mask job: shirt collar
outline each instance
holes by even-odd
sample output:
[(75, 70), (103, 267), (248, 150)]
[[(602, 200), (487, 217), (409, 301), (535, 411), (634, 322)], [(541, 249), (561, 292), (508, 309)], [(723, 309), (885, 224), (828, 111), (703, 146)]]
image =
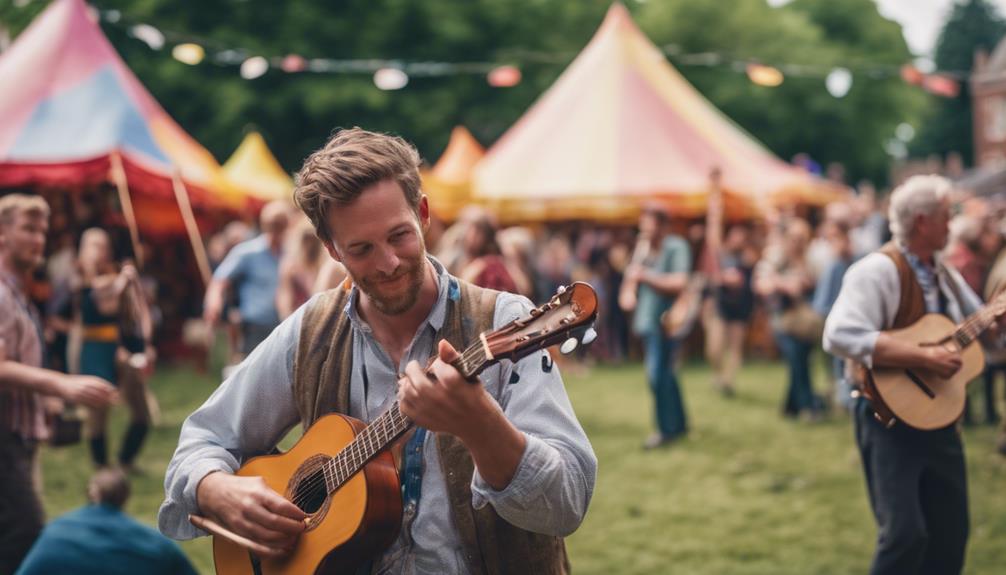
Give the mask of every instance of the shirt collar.
[(942, 252), (934, 252), (932, 265), (923, 261), (915, 254), (907, 249), (907, 246), (899, 242), (898, 247), (906, 258), (913, 269), (922, 270), (930, 274), (937, 274), (941, 266)]
[[(437, 287), (438, 293), (436, 301), (425, 321), (419, 328), (422, 329), (429, 325), (436, 333), (440, 331), (445, 321), (447, 302), (448, 298), (457, 299), (459, 291), (457, 280), (450, 275), (442, 264), (431, 255), (427, 254), (427, 259), (432, 266), (437, 280)], [(354, 282), (344, 312), (348, 317), (354, 329), (370, 332), (371, 328), (360, 316), (356, 305), (359, 297), (359, 288)]]

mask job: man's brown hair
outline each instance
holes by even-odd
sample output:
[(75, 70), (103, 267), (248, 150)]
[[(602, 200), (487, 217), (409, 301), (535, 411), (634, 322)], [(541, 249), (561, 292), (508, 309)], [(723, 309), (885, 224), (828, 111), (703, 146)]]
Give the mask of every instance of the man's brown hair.
[(420, 157), (416, 149), (400, 137), (355, 128), (338, 130), (322, 148), (309, 155), (298, 175), (294, 198), (296, 204), (309, 218), (319, 238), (326, 243), (333, 242), (327, 226), (327, 214), (331, 206), (342, 206), (352, 203), (366, 188), (384, 180), (391, 179), (399, 184), (410, 207), (418, 214), (421, 192), (419, 172)]
[(117, 469), (106, 468), (96, 471), (89, 481), (88, 486), (88, 499), (95, 504), (107, 504), (119, 509), (123, 507), (128, 499), (131, 491), (128, 479), (122, 471)]
[(45, 199), (40, 196), (17, 193), (13, 193), (0, 197), (0, 226), (7, 227), (14, 223), (17, 215), (21, 213), (25, 213), (31, 217), (42, 217), (47, 218), (50, 214), (50, 209), (48, 204)]

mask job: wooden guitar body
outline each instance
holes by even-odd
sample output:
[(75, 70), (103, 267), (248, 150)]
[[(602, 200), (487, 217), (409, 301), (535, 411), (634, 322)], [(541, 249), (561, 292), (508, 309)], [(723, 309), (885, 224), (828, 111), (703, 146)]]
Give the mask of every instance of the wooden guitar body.
[[(301, 536), (293, 553), (284, 559), (263, 559), (256, 569), (249, 551), (223, 537), (213, 537), (214, 559), (217, 575), (293, 575), (351, 573), (355, 567), (380, 553), (395, 540), (402, 520), (402, 502), (399, 478), (391, 452), (386, 450), (377, 455), (337, 490), (324, 499), (301, 503), (300, 507), (309, 513), (308, 528)], [(311, 472), (318, 470), (321, 463), (344, 449), (365, 426), (364, 422), (339, 414), (331, 414), (318, 419), (298, 442), (287, 453), (252, 458), (235, 473), (241, 476), (262, 476), (269, 487), (292, 501), (298, 501), (298, 485), (303, 481), (311, 481)]]
[[(878, 414), (884, 419), (884, 407), (895, 417), (911, 427), (923, 430), (939, 429), (953, 424), (964, 412), (966, 385), (984, 370), (984, 353), (979, 342), (972, 341), (960, 350), (963, 364), (960, 370), (949, 379), (944, 379), (929, 371), (921, 368), (894, 368), (876, 367), (871, 371), (872, 382), (867, 394), (876, 394), (873, 400)], [(944, 345), (958, 348), (957, 344), (951, 336), (957, 327), (951, 320), (941, 314), (927, 314), (909, 328), (887, 332), (901, 341), (923, 345)]]

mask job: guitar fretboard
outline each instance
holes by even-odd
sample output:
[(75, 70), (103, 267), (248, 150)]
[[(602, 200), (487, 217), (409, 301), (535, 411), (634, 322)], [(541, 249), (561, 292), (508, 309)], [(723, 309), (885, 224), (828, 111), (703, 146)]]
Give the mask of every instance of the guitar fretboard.
[[(355, 437), (351, 443), (321, 467), (327, 492), (332, 493), (352, 477), (370, 460), (410, 428), (414, 424), (408, 417), (401, 413), (397, 399), (390, 407)], [(487, 357), (483, 343), (480, 340), (465, 350), (454, 366), (468, 379), (475, 377), (493, 361)]]
[(1002, 294), (987, 305), (968, 317), (960, 324), (952, 335), (953, 338), (960, 348), (966, 347), (976, 339), (993, 324), (997, 317), (1003, 313), (1002, 309), (1006, 303), (1006, 294)]

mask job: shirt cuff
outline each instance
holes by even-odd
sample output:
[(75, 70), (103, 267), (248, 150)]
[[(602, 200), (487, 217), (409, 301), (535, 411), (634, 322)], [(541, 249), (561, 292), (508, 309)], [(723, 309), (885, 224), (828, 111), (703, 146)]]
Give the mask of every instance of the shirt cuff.
[(512, 501), (521, 507), (521, 502), (532, 501), (542, 493), (542, 486), (544, 482), (539, 480), (556, 456), (555, 449), (543, 440), (524, 432), (526, 447), (513, 478), (503, 490), (496, 490), (484, 480), (476, 467), (471, 486), (473, 498), (472, 504), (475, 509), (480, 509), (491, 503), (495, 507)]
[(197, 489), (200, 483), (205, 476), (213, 472), (220, 471), (230, 473), (234, 471), (224, 462), (217, 460), (205, 460), (196, 463), (188, 474), (189, 479), (184, 488), (182, 494), (182, 499), (185, 509), (191, 510), (192, 513), (198, 513), (199, 509), (197, 499)]

